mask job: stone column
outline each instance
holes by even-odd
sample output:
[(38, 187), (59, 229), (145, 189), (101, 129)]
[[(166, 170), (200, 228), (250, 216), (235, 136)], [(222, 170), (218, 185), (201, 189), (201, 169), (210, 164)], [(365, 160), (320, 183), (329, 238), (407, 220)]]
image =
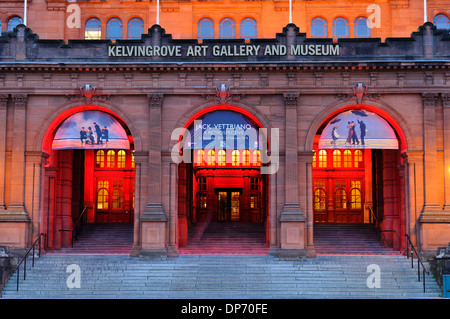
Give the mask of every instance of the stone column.
[(5, 203), (5, 181), (6, 159), (6, 138), (7, 116), (7, 107), (9, 98), (7, 94), (1, 94), (0, 97), (0, 214), (6, 210)]
[(43, 219), (42, 212), (44, 211), (41, 200), (44, 193), (43, 189), (44, 181), (44, 167), (49, 155), (42, 152), (25, 152), (26, 160), (26, 172), (25, 195), (25, 203), (32, 221), (31, 238), (32, 243), (44, 229), (41, 230), (41, 223)]
[(436, 110), (437, 94), (426, 93), (422, 95), (423, 105), (424, 152), (425, 186), (425, 203), (423, 213), (424, 217), (428, 214), (432, 214), (441, 210), (439, 203), (439, 194), (442, 188), (436, 181), (438, 180), (437, 142), (436, 121), (437, 121)]
[(130, 255), (134, 257), (139, 256), (141, 248), (141, 218), (145, 209), (147, 201), (148, 181), (147, 177), (148, 167), (148, 152), (136, 151), (134, 152), (135, 172), (135, 191), (134, 198), (135, 202), (134, 215), (134, 229), (133, 246)]
[(162, 205), (162, 195), (161, 190), (162, 186), (161, 179), (162, 162), (161, 155), (161, 115), (163, 99), (163, 94), (155, 94), (147, 94), (149, 105), (149, 126), (148, 145), (149, 149), (148, 168), (148, 188), (147, 205), (141, 217), (141, 221), (142, 247), (141, 254), (146, 255), (166, 255), (166, 226), (168, 219)]
[(285, 194), (285, 203), (279, 219), (281, 226), (281, 250), (279, 254), (293, 256), (305, 256), (305, 224), (306, 220), (304, 214), (299, 205), (299, 174), (298, 151), (298, 140), (297, 111), (298, 93), (284, 93), (285, 117)]
[(10, 188), (9, 203), (6, 208), (6, 210), (0, 211), (0, 243), (14, 248), (21, 249), (26, 247), (30, 238), (28, 225), (30, 220), (25, 207), (25, 145), (26, 123), (27, 95), (19, 94), (12, 94), (9, 106), (13, 108), (12, 110), (11, 131), (12, 135), (11, 150), (10, 179), (5, 179), (6, 130), (7, 114), (7, 97), (3, 94), (0, 104), (0, 115), (2, 115), (0, 121), (5, 125), (0, 128), (0, 137), (4, 142), (0, 151), (0, 164), (3, 172), (0, 177), (0, 182), (3, 186), (0, 191), (1, 195), (0, 198), (3, 202), (3, 208), (7, 201), (4, 195), (5, 186), (9, 182)]
[(405, 224), (406, 224), (405, 232), (409, 235), (414, 245), (418, 244), (420, 236), (420, 230), (418, 222), (424, 201), (424, 179), (423, 172), (424, 168), (423, 161), (423, 151), (408, 151), (402, 154), (406, 168), (406, 193), (408, 206)]
[(303, 151), (298, 153), (299, 167), (300, 167), (299, 172), (299, 197), (301, 203), (305, 203), (304, 207), (306, 218), (306, 251), (307, 257), (316, 257), (314, 245), (313, 229), (314, 225), (313, 202), (313, 191), (312, 168), (312, 164), (314, 152), (312, 151)]
[(10, 203), (8, 209), (8, 211), (16, 214), (16, 217), (22, 220), (28, 220), (28, 216), (25, 208), (24, 199), (25, 173), (24, 169), (25, 165), (25, 145), (26, 123), (27, 95), (21, 94), (14, 94), (12, 97), (13, 117), (12, 138), (13, 139), (12, 144), (11, 180), (10, 179), (11, 188)]
[(443, 127), (444, 133), (443, 131), (444, 145), (444, 211), (450, 214), (450, 94), (441, 94), (441, 100), (443, 108)]

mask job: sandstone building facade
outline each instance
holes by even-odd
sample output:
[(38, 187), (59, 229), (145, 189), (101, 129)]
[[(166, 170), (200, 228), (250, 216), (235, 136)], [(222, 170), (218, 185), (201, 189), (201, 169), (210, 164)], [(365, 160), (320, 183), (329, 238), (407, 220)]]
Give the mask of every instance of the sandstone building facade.
[[(429, 1), (429, 22), (423, 24), (423, 8), (414, 1), (389, 1), (378, 4), (388, 24), (369, 29), (368, 2), (341, 1), (330, 10), (330, 1), (296, 1), (293, 8), (294, 23), (288, 23), (289, 1), (231, 3), (201, 2), (161, 2), (160, 25), (152, 22), (156, 15), (154, 2), (95, 1), (75, 3), (81, 8), (80, 28), (69, 28), (67, 22), (72, 12), (65, 1), (29, 1), (27, 26), (23, 25), (21, 1), (2, 2), (0, 53), (0, 244), (22, 250), (41, 233), (46, 233), (51, 250), (71, 245), (70, 229), (81, 215), (89, 222), (110, 222), (133, 223), (134, 231), (132, 255), (157, 254), (176, 256), (187, 243), (189, 229), (195, 224), (205, 222), (259, 223), (265, 230), (269, 254), (316, 256), (313, 233), (316, 223), (371, 223), (375, 217), (386, 232), (387, 244), (400, 252), (405, 249), (405, 233), (423, 253), (430, 254), (450, 241), (450, 37), (445, 18), (449, 16), (439, 1)], [(92, 129), (81, 141), (76, 116), (85, 119)], [(95, 131), (95, 122), (108, 121), (109, 139)], [(127, 146), (113, 146), (115, 133), (126, 137)], [(72, 125), (77, 134), (64, 138), (64, 130)], [(241, 132), (246, 136), (242, 145), (238, 143)], [(57, 146), (58, 140), (69, 143), (63, 147)], [(199, 130), (203, 139), (195, 140)], [(211, 139), (221, 134), (224, 140)], [(48, 24), (38, 21), (47, 17)]]

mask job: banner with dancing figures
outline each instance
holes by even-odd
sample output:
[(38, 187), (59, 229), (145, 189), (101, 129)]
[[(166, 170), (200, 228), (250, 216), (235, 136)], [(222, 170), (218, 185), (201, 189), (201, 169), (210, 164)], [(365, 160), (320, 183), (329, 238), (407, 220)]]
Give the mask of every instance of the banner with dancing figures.
[(52, 148), (56, 150), (69, 149), (130, 149), (130, 144), (126, 132), (120, 123), (107, 113), (99, 111), (82, 111), (72, 115), (65, 120), (58, 129), (53, 140)]
[(372, 112), (364, 110), (351, 110), (339, 114), (330, 121), (322, 132), (319, 142), (319, 149), (340, 148), (397, 149), (399, 148), (399, 142), (393, 129), (388, 122), (378, 115)]

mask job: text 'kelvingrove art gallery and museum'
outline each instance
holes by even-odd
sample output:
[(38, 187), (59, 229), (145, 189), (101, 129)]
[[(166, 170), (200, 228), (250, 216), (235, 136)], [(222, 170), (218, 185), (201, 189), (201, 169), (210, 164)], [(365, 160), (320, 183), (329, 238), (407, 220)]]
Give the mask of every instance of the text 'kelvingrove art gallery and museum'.
[[(373, 1), (381, 9), (381, 26), (370, 26), (367, 8), (372, 2), (339, 1), (343, 7), (332, 7), (335, 1), (295, 1), (289, 21), (289, 1), (162, 2), (157, 24), (155, 2), (98, 1), (77, 2), (28, 0), (28, 22), (23, 21), (23, 1), (4, 1), (0, 4), (1, 34), (0, 41), (0, 245), (21, 252), (46, 233), (46, 250), (53, 253), (71, 247), (74, 239), (72, 231), (78, 223), (127, 225), (131, 231), (129, 256), (174, 256), (209, 250), (208, 243), (191, 235), (214, 226), (218, 236), (226, 237), (227, 227), (241, 227), (241, 232), (262, 240), (256, 252), (266, 255), (314, 258), (323, 252), (316, 236), (325, 225), (381, 227), (386, 246), (400, 254), (406, 251), (406, 235), (423, 256), (434, 256), (437, 248), (450, 243), (450, 59), (449, 8), (439, 4), (446, 1), (429, 1), (428, 22), (424, 22), (422, 1)], [(238, 245), (235, 252), (252, 254)]]

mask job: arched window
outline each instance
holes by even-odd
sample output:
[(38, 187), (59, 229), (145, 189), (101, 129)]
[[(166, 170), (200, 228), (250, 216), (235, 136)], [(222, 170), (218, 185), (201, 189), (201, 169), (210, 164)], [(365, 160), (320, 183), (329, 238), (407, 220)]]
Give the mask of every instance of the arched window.
[(351, 209), (361, 209), (362, 207), (361, 187), (361, 181), (351, 181), (350, 201), (350, 205)]
[(435, 16), (433, 22), (437, 29), (450, 29), (450, 19), (444, 14), (439, 14)]
[(204, 163), (204, 151), (202, 150), (198, 150), (197, 153), (196, 160), (196, 164), (199, 165), (203, 165)]
[(252, 155), (253, 155), (252, 161), (253, 165), (259, 166), (261, 165), (260, 152), (259, 150), (254, 150)]
[(138, 18), (134, 18), (129, 20), (127, 27), (127, 38), (130, 39), (140, 39), (142, 34), (144, 33), (144, 23), (142, 19)]
[(241, 21), (240, 28), (240, 37), (245, 39), (256, 38), (257, 36), (257, 25), (255, 20), (251, 18), (246, 18)]
[(328, 35), (327, 25), (327, 21), (321, 17), (317, 17), (312, 20), (311, 25), (311, 37), (316, 38), (326, 38)]
[(235, 166), (239, 166), (240, 156), (240, 152), (237, 150), (233, 150), (232, 155), (232, 165)]
[(85, 39), (101, 39), (101, 23), (99, 19), (95, 18), (90, 18), (92, 19), (87, 20), (85, 26)]
[(348, 22), (345, 18), (341, 17), (337, 17), (333, 22), (333, 38), (348, 38), (349, 36), (349, 27)]
[(244, 158), (242, 159), (244, 160), (243, 163), (245, 166), (249, 166), (250, 164), (250, 151), (248, 150), (244, 150), (243, 155)]
[(333, 153), (333, 167), (337, 168), (341, 167), (341, 151), (337, 150), (334, 150)]
[(18, 17), (19, 16), (14, 16), (9, 19), (7, 25), (7, 31), (13, 31), (13, 30), (17, 25), (22, 24), (23, 24), (23, 22), (22, 18)]
[(315, 190), (314, 195), (314, 209), (319, 210), (325, 210), (326, 206), (326, 195), (325, 191), (321, 188), (319, 188)]
[(362, 151), (360, 150), (355, 150), (354, 155), (354, 167), (362, 167), (363, 157)]
[(326, 168), (327, 166), (327, 152), (324, 150), (320, 150), (318, 156), (318, 167), (322, 168)]
[(110, 168), (114, 168), (115, 166), (115, 151), (111, 150), (110, 149), (107, 153), (106, 158), (106, 167)]
[(123, 208), (123, 192), (119, 189), (114, 189), (113, 193), (112, 202), (112, 208), (115, 209), (119, 209)]
[(213, 150), (209, 150), (207, 153), (207, 165), (211, 165), (209, 166), (215, 165), (215, 151)]
[(343, 166), (346, 168), (352, 167), (352, 152), (350, 150), (346, 150), (344, 151), (343, 162)]
[(220, 22), (219, 29), (219, 38), (224, 39), (231, 39), (235, 38), (235, 24), (233, 20), (229, 18), (225, 18)]
[(117, 168), (125, 168), (126, 162), (126, 154), (124, 150), (119, 150), (117, 154)]
[(208, 18), (202, 18), (198, 23), (198, 39), (213, 39), (214, 37), (214, 24), (212, 20)]
[(218, 153), (218, 159), (217, 157), (218, 166), (225, 166), (226, 164), (226, 154), (225, 150), (219, 150)]
[(96, 154), (96, 167), (101, 168), (105, 167), (104, 166), (105, 152), (102, 150), (98, 150)]
[(107, 181), (100, 181), (99, 180), (97, 190), (98, 188), (97, 197), (97, 209), (108, 209), (109, 207), (109, 194), (108, 190), (109, 186), (109, 182)]
[(367, 18), (363, 17), (359, 17), (355, 20), (354, 27), (354, 36), (358, 38), (366, 38), (370, 37), (370, 33), (369, 22)]
[(132, 168), (135, 168), (135, 158), (133, 152), (131, 155), (131, 164)]
[(122, 22), (120, 19), (116, 18), (111, 18), (113, 19), (108, 20), (106, 28), (106, 38), (109, 39), (115, 40), (116, 39), (122, 39)]

